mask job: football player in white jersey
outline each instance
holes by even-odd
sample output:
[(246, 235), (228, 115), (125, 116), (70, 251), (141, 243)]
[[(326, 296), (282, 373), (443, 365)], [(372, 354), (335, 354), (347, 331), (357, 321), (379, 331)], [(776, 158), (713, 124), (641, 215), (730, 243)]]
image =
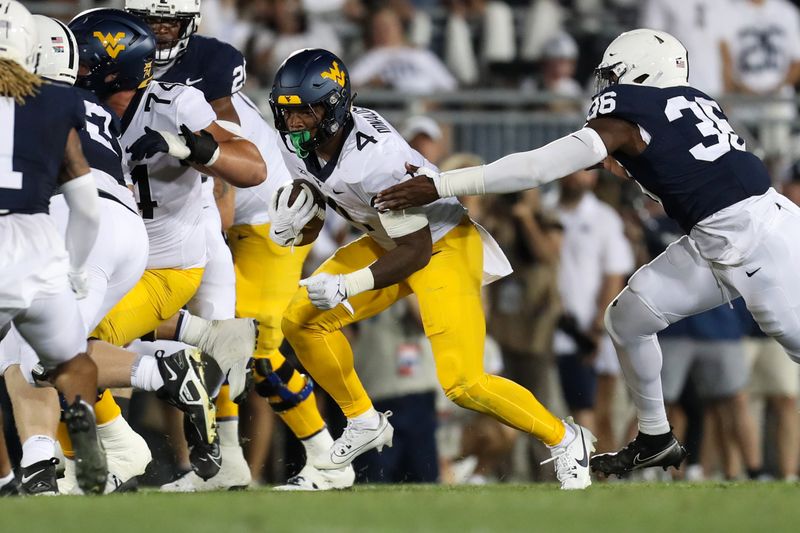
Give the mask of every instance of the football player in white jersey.
[[(295, 178), (306, 180), (324, 196), (328, 205), (366, 235), (336, 251), (311, 277), (302, 281), (282, 320), (283, 331), (300, 360), (318, 384), (332, 396), (349, 420), (346, 429), (327, 454), (314, 460), (316, 468), (339, 469), (369, 449), (391, 445), (393, 432), (387, 413), (377, 412), (354, 370), (352, 350), (340, 328), (376, 314), (413, 292), (419, 300), (424, 330), (431, 343), (440, 382), (448, 398), (463, 407), (488, 414), (503, 423), (530, 434), (550, 446), (562, 489), (582, 489), (590, 486), (589, 455), (594, 449), (592, 433), (568, 420), (559, 420), (537, 401), (532, 393), (514, 382), (485, 372), (483, 366), (485, 323), (481, 299), (481, 285), (510, 273), (510, 266), (492, 237), (469, 219), (464, 208), (456, 199), (445, 199), (419, 209), (381, 213), (372, 205), (378, 192), (403, 179), (405, 159), (430, 164), (373, 110), (353, 107), (348, 72), (340, 59), (324, 49), (304, 49), (290, 56), (277, 71), (270, 97), (287, 167)], [(303, 188), (291, 204), (286, 200), (293, 187), (285, 186), (277, 191), (270, 235), (283, 246), (294, 244), (310, 217), (297, 217), (298, 207), (306, 204), (309, 194)]]
[[(257, 145), (269, 169), (270, 179), (257, 187), (235, 190), (235, 210), (233, 225), (227, 232), (235, 266), (235, 289), (229, 253), (211, 251), (223, 245), (218, 222), (207, 238), (210, 256), (200, 288), (188, 307), (189, 311), (205, 319), (225, 318), (235, 301), (236, 316), (257, 318), (259, 329), (254, 376), (259, 394), (267, 398), (271, 406), (303, 444), (308, 458), (328, 449), (332, 439), (318, 410), (310, 382), (293, 368), (278, 350), (283, 338), (280, 328), (281, 316), (293, 294), (310, 246), (296, 247), (291, 250), (275, 245), (268, 237), (270, 224), (267, 206), (275, 189), (290, 179), (280, 154), (275, 133), (264, 121), (257, 109), (240, 91), (246, 79), (245, 59), (240, 52), (228, 44), (196, 33), (200, 20), (200, 0), (167, 0), (157, 3), (146, 0), (125, 0), (126, 10), (141, 17), (149, 24), (157, 39), (155, 79), (166, 82), (184, 83), (201, 90), (219, 119), (231, 127), (241, 126), (242, 136)], [(204, 482), (192, 472), (165, 486), (163, 490), (210, 490), (245, 485), (244, 463), (238, 443), (238, 407), (229, 400), (224, 386), (217, 403), (223, 465), (219, 475)], [(321, 472), (308, 463), (301, 473), (279, 488), (319, 490), (350, 487), (355, 474), (350, 466), (338, 471)], [(208, 193), (206, 214), (212, 217), (213, 199)]]
[[(82, 62), (77, 85), (96, 93), (122, 120), (121, 141), (136, 189), (139, 209), (145, 221), (150, 247), (147, 269), (138, 284), (104, 317), (92, 335), (116, 345), (122, 345), (154, 330), (187, 303), (199, 286), (206, 260), (205, 228), (202, 222), (201, 173), (222, 178), (236, 185), (253, 186), (266, 178), (266, 168), (255, 146), (215, 123), (216, 116), (199, 91), (179, 84), (151, 83), (155, 39), (146, 24), (135, 16), (119, 10), (92, 10), (76, 17), (70, 24), (78, 42)], [(255, 342), (254, 320), (210, 322), (193, 316), (178, 323), (176, 338), (212, 354), (226, 373), (238, 363), (243, 370)], [(217, 447), (216, 442), (197, 442), (192, 463), (197, 470), (201, 461), (208, 468), (198, 475), (208, 478), (219, 470), (218, 450), (203, 458), (203, 447)], [(244, 375), (235, 379), (243, 387)]]
[[(118, 142), (119, 122), (90, 92), (75, 89), (84, 100), (88, 127), (79, 132), (84, 152), (95, 176), (99, 192), (100, 230), (97, 242), (91, 251), (87, 263), (88, 276), (88, 296), (79, 302), (87, 333), (95, 328), (106, 312), (136, 284), (145, 269), (148, 247), (147, 233), (130, 190), (126, 186), (122, 166), (122, 151)], [(25, 436), (21, 463), (23, 478), (22, 489), (24, 493), (74, 492), (76, 488), (74, 463), (68, 455), (65, 480), (56, 488), (54, 439), (59, 409), (58, 400), (52, 392), (26, 383), (38, 361), (35, 352), (17, 335), (9, 335), (0, 345), (0, 371), (4, 373), (14, 407), (18, 431)], [(146, 360), (122, 369), (123, 379), (109, 374), (107, 360), (117, 367), (120, 353), (110, 345), (94, 340), (90, 342), (89, 354), (99, 365), (99, 386), (135, 386), (148, 390), (158, 390), (172, 403), (189, 412), (198, 408), (187, 403), (193, 395), (192, 388), (199, 391), (205, 388), (202, 373), (197, 371), (196, 351), (182, 350), (162, 358)], [(133, 431), (121, 416), (111, 422), (99, 425), (98, 432), (107, 456), (109, 468), (106, 493), (135, 487), (135, 476), (142, 474), (151, 457), (145, 441)], [(37, 73), (55, 84), (72, 85), (76, 79), (79, 58), (74, 36), (62, 22), (39, 15), (35, 15), (41, 48)], [(62, 195), (51, 198), (50, 211), (61, 231), (67, 226), (67, 214)], [(164, 378), (172, 374), (183, 375), (179, 387), (164, 386)], [(150, 379), (143, 380), (137, 376), (148, 372), (150, 366)], [(203, 409), (194, 415), (203, 416)]]

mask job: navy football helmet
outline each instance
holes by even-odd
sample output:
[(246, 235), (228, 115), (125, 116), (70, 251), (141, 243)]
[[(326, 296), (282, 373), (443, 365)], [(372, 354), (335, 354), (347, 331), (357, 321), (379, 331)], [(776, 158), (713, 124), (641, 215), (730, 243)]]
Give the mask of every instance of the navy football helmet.
[(78, 45), (81, 69), (88, 68), (89, 72), (78, 77), (76, 86), (92, 91), (101, 98), (119, 91), (145, 88), (153, 78), (153, 65), (156, 48), (156, 40), (148, 25), (136, 16), (121, 10), (100, 8), (86, 11), (78, 15), (70, 22), (69, 27), (74, 34)]
[[(304, 158), (344, 127), (351, 118), (351, 110), (353, 99), (348, 72), (342, 60), (329, 51), (321, 49), (303, 49), (294, 53), (286, 59), (277, 71), (271, 92), (269, 102), (273, 112), (276, 129), (282, 133), (287, 134), (299, 157)], [(286, 122), (286, 111), (292, 108), (303, 107), (310, 107), (317, 104), (322, 105), (325, 111), (318, 121), (314, 135), (309, 130), (290, 132)]]

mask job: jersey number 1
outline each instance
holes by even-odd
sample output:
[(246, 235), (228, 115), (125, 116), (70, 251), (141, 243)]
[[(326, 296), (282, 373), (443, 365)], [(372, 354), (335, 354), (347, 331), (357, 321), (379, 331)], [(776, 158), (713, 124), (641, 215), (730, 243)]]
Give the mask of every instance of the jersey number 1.
[(700, 121), (695, 125), (704, 138), (715, 137), (717, 141), (710, 145), (706, 145), (702, 142), (696, 144), (689, 151), (695, 159), (704, 161), (713, 162), (732, 149), (745, 151), (745, 143), (734, 131), (726, 119), (719, 117), (714, 111), (721, 112), (719, 105), (714, 100), (698, 97), (691, 100), (683, 96), (676, 96), (667, 100), (665, 114), (670, 122), (681, 119), (685, 110), (689, 110)]
[(14, 117), (15, 111), (14, 104), (12, 99), (4, 99), (0, 101), (0, 122), (3, 126), (0, 129), (0, 188), (18, 190), (22, 189), (23, 176), (21, 172), (14, 171), (13, 166), (14, 140)]
[(131, 177), (137, 188), (138, 194), (138, 200), (137, 204), (143, 219), (154, 219), (154, 208), (158, 207), (158, 203), (152, 200), (151, 192), (149, 182), (149, 178), (146, 165), (138, 165), (131, 170)]

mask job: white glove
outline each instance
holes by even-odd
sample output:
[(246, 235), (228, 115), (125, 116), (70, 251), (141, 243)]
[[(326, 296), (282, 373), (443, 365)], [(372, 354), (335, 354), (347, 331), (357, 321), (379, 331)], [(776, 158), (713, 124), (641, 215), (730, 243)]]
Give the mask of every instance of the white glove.
[(312, 193), (304, 188), (299, 193), (291, 208), (288, 203), (293, 184), (289, 183), (282, 186), (275, 192), (269, 206), (270, 228), (270, 238), (278, 245), (287, 247), (298, 243), (302, 229), (317, 215), (317, 208)]
[(68, 273), (68, 279), (72, 290), (78, 300), (84, 299), (88, 296), (89, 288), (89, 282), (88, 275), (85, 269), (83, 269), (76, 271), (70, 270)]
[(308, 294), (311, 301), (314, 306), (320, 309), (327, 310), (332, 309), (346, 300), (347, 296), (346, 291), (346, 287), (343, 275), (334, 275), (325, 273), (321, 273), (299, 281), (299, 285), (307, 288)]

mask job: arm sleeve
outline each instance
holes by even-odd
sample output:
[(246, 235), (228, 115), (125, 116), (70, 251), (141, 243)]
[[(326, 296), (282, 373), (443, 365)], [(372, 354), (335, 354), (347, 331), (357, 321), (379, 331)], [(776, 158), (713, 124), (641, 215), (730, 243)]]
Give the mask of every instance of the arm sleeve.
[(99, 212), (97, 202), (98, 195), (93, 175), (90, 173), (68, 181), (61, 186), (69, 211), (65, 242), (69, 256), (71, 270), (76, 271), (83, 269), (96, 240), (99, 227)]
[(605, 159), (608, 155), (605, 145), (597, 132), (590, 128), (585, 128), (531, 151), (512, 154), (487, 165), (445, 172), (440, 175), (437, 188), (441, 197), (495, 193), (509, 193), (534, 188), (597, 164)]

